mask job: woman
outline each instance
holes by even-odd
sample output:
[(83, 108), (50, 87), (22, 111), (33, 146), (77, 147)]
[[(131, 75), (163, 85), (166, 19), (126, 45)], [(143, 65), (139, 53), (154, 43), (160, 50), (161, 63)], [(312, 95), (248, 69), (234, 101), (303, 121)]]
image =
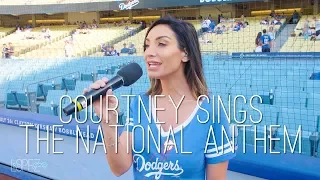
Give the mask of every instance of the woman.
[(261, 42), (260, 38), (261, 40), (262, 32), (259, 32), (257, 35), (255, 42), (256, 46), (256, 47), (259, 46), (260, 41)]
[(314, 19), (315, 23), (315, 33), (312, 33), (312, 36), (310, 40), (312, 41), (313, 39), (314, 41), (317, 40), (320, 36), (319, 37), (320, 34), (320, 19), (317, 19), (316, 15), (313, 19)]
[(268, 35), (269, 35), (271, 39), (270, 46), (271, 49), (275, 48), (275, 31), (273, 26), (270, 26), (269, 29)]
[[(189, 23), (177, 20), (170, 17), (158, 20), (150, 27), (146, 35), (144, 49), (144, 57), (151, 83), (151, 88), (146, 92), (139, 95), (146, 109), (152, 106), (152, 116), (142, 110), (138, 112), (138, 95), (131, 103), (129, 116), (124, 130), (116, 142), (115, 129), (105, 124), (106, 120), (111, 124), (116, 124), (117, 113), (108, 113), (108, 116), (102, 111), (102, 124), (104, 135), (104, 141), (107, 152), (107, 160), (112, 171), (117, 177), (128, 171), (133, 163), (134, 179), (185, 179), (202, 180), (206, 178), (212, 180), (221, 180), (226, 179), (228, 161), (236, 155), (231, 148), (230, 137), (229, 124), (223, 116), (213, 122), (214, 117), (209, 116), (209, 121), (205, 122), (208, 114), (212, 115), (213, 101), (210, 97), (203, 73), (202, 62), (198, 38), (195, 28)], [(139, 124), (147, 134), (149, 127), (155, 139), (150, 138), (148, 143), (148, 136), (142, 137), (140, 128), (133, 130)], [(102, 79), (91, 85), (91, 89), (97, 89), (106, 85), (107, 79)], [(102, 109), (108, 106), (114, 107), (116, 103), (116, 98), (109, 98), (108, 104), (104, 103)], [(100, 101), (93, 104), (96, 114), (100, 114)], [(197, 100), (202, 95), (207, 95), (210, 99)], [(177, 116), (172, 100), (179, 107)], [(155, 113), (155, 107), (166, 109)], [(157, 137), (161, 138), (159, 146), (157, 148)], [(227, 135), (221, 137), (224, 128)], [(112, 91), (108, 90), (107, 94), (112, 96)], [(106, 102), (105, 96), (102, 102)], [(158, 124), (155, 122), (163, 122)], [(136, 152), (144, 149), (144, 151)]]

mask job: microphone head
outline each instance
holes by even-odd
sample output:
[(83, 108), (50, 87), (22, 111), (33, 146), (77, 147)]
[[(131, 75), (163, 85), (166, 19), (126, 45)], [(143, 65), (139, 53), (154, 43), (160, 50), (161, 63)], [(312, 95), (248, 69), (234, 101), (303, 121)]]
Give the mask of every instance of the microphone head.
[(124, 82), (123, 86), (129, 86), (136, 82), (143, 74), (142, 68), (136, 63), (131, 63), (127, 65), (121, 68), (117, 73), (117, 74), (123, 78)]

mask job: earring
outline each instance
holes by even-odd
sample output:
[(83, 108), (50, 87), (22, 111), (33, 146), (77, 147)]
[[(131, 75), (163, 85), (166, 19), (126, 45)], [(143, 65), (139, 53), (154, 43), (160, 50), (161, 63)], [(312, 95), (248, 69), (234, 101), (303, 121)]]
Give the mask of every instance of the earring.
[(188, 52), (187, 54), (186, 52), (184, 57), (188, 57)]

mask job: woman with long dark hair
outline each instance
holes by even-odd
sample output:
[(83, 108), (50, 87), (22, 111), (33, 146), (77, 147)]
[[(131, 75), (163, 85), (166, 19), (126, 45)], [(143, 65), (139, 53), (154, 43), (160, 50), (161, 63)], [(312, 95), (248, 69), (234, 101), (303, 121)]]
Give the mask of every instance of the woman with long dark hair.
[(257, 35), (255, 42), (256, 46), (259, 46), (260, 41), (261, 42), (260, 38), (261, 40), (262, 32), (259, 32)]
[[(149, 90), (140, 94), (131, 102), (126, 127), (120, 136), (116, 138), (115, 128), (108, 125), (116, 124), (117, 113), (109, 113), (107, 118), (106, 112), (102, 112), (102, 124), (104, 135), (104, 141), (107, 152), (107, 160), (112, 171), (117, 177), (128, 171), (133, 164), (134, 179), (138, 180), (147, 179), (186, 179), (201, 180), (205, 179), (216, 180), (226, 179), (228, 161), (235, 156), (232, 140), (227, 119), (217, 111), (217, 106), (209, 92), (204, 76), (202, 60), (197, 33), (193, 25), (187, 22), (168, 17), (159, 19), (151, 25), (146, 34), (144, 45), (144, 57), (151, 86)], [(106, 85), (107, 79), (102, 79), (91, 85), (91, 89), (97, 89)], [(106, 106), (114, 107), (116, 103), (116, 98), (108, 98), (108, 105), (104, 96), (103, 103), (103, 110)], [(100, 101), (93, 103), (96, 114), (100, 115)], [(151, 109), (151, 115), (144, 112), (141, 102), (147, 110)], [(106, 94), (111, 95), (113, 91), (109, 90)], [(141, 135), (143, 128), (145, 136)], [(153, 135), (148, 135), (151, 131)]]

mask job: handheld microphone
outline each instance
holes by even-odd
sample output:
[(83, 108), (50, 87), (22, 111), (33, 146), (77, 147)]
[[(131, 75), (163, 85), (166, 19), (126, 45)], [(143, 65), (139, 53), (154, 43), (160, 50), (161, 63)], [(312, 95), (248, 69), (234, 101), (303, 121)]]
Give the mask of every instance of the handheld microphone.
[(118, 71), (116, 76), (110, 79), (103, 88), (98, 89), (94, 90), (91, 90), (83, 96), (86, 98), (80, 97), (74, 100), (67, 106), (63, 109), (64, 115), (68, 116), (72, 114), (76, 111), (78, 112), (84, 109), (88, 106), (90, 106), (91, 102), (93, 102), (99, 99), (100, 99), (100, 95), (105, 96), (107, 91), (110, 89), (115, 90), (123, 86), (129, 86), (133, 84), (142, 76), (143, 72), (140, 66), (136, 63), (131, 63), (123, 67)]

